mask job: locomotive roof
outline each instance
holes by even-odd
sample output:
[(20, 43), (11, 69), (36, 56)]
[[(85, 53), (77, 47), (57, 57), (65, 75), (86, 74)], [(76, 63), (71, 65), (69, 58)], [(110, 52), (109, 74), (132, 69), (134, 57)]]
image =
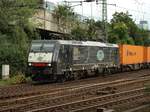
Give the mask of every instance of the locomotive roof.
[(47, 43), (54, 43), (58, 42), (59, 44), (68, 45), (73, 45), (88, 46), (93, 46), (108, 47), (118, 47), (118, 45), (116, 44), (105, 43), (93, 41), (83, 41), (69, 40), (34, 40), (31, 42), (36, 43), (40, 43), (40, 42), (44, 43), (42, 42)]

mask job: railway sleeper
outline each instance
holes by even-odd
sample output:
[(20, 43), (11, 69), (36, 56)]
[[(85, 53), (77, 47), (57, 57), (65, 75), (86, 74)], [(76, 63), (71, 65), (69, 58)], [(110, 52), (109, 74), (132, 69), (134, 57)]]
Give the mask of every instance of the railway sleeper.
[[(58, 110), (58, 107), (61, 111), (61, 108), (66, 108), (66, 112), (68, 110), (70, 110), (73, 108), (69, 108), (73, 106), (74, 107), (79, 108), (80, 105), (81, 107), (87, 103), (84, 102), (90, 102), (88, 103), (89, 105), (87, 106), (94, 105), (95, 105), (95, 102), (98, 102), (96, 104), (102, 103), (101, 99), (103, 99), (101, 97), (99, 98), (100, 97), (92, 99), (91, 100), (79, 101), (65, 104), (57, 106), (48, 107), (46, 110), (49, 109), (51, 111), (55, 110), (56, 107)], [(119, 95), (115, 95), (117, 96), (116, 99), (117, 100), (121, 98), (122, 97), (124, 96), (117, 94)], [(110, 101), (110, 99), (107, 94), (106, 96), (105, 96), (107, 100), (105, 100), (106, 102)], [(132, 97), (136, 96), (136, 94), (133, 94)], [(129, 96), (131, 97), (131, 93)], [(114, 99), (111, 100), (112, 101), (114, 101)]]
[[(63, 103), (63, 101), (67, 100), (65, 98), (62, 97), (62, 99), (61, 100), (59, 100), (59, 97), (58, 98), (50, 101), (47, 101), (47, 104), (49, 102), (50, 104), (54, 104), (59, 102), (59, 103)], [(27, 104), (31, 106), (32, 104)], [(69, 97), (67, 99), (69, 99)], [(105, 98), (104, 100), (106, 100)], [(27, 106), (27, 105), (24, 105)], [(61, 97), (60, 97), (61, 98)], [(46, 102), (45, 102), (46, 103)], [(33, 104), (34, 104), (34, 103)]]
[[(126, 98), (122, 98), (110, 101), (101, 103), (99, 104), (97, 104), (90, 106), (78, 108), (79, 109), (68, 111), (71, 112), (97, 112), (92, 110), (96, 110), (98, 108), (114, 108), (112, 107), (117, 106), (117, 103), (119, 105), (127, 103), (126, 102), (126, 100), (131, 99), (133, 99), (130, 101), (134, 102), (135, 101), (135, 102), (140, 99), (142, 98), (146, 98), (145, 97), (143, 94), (139, 94), (139, 95), (127, 97)], [(134, 98), (135, 100), (133, 100)]]
[[(57, 101), (53, 103), (59, 102)], [(110, 87), (109, 86), (109, 88), (110, 88)], [(109, 89), (108, 88), (108, 90), (109, 90)]]
[[(49, 104), (54, 104), (57, 103), (58, 104), (58, 101), (59, 101), (59, 104), (63, 103), (63, 101), (65, 101), (64, 97), (63, 100), (56, 100), (59, 99), (59, 97), (57, 99), (54, 99), (54, 100), (50, 100), (51, 101), (47, 100), (47, 101), (45, 100), (45, 102), (44, 103), (39, 103), (40, 106), (41, 104), (43, 105), (47, 103), (49, 103)], [(109, 96), (107, 94), (108, 98), (104, 97), (101, 98), (101, 101), (107, 101), (109, 99), (110, 100), (110, 99), (119, 98), (120, 96), (117, 95), (116, 96), (113, 95), (112, 96)], [(99, 100), (96, 100), (92, 103), (99, 102)], [(33, 104), (28, 104), (30, 107), (32, 105), (34, 106), (34, 103)], [(124, 94), (124, 95), (130, 95), (130, 92), (128, 94)], [(135, 94), (138, 94), (135, 92)], [(24, 105), (24, 106), (27, 106), (27, 105)], [(18, 109), (19, 109), (19, 106)], [(132, 93), (133, 94), (133, 93)], [(60, 98), (61, 98), (61, 97)], [(16, 108), (17, 108), (17, 107)]]

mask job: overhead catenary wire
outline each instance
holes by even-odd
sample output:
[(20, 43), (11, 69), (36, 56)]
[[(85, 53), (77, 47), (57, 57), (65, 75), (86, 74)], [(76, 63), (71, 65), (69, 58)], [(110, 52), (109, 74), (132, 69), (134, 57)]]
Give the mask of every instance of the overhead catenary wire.
[(117, 5), (113, 5), (114, 7), (126, 10), (126, 11), (130, 11), (138, 13), (143, 13), (149, 15), (150, 15), (150, 13), (146, 12), (138, 11), (140, 10), (131, 9)]

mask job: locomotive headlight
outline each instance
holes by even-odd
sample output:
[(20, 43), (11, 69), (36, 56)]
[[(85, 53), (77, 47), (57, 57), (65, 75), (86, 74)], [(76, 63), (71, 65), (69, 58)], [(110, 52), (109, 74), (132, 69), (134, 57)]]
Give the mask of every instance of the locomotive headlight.
[(30, 66), (33, 64), (29, 63), (29, 67)]
[(51, 66), (50, 62), (48, 65), (49, 66)]

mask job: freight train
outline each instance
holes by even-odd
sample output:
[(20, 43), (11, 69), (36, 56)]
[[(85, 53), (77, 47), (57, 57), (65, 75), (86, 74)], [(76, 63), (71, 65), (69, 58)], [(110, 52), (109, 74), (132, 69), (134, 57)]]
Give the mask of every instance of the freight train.
[(42, 81), (59, 81), (64, 82), (65, 80), (74, 79), (79, 79), (85, 77), (89, 75), (98, 75), (99, 73), (106, 74), (115, 73), (119, 71), (121, 72), (123, 71), (139, 69), (144, 68), (149, 68), (150, 66), (150, 47), (139, 46), (131, 45), (121, 45), (91, 41), (84, 41), (64, 40), (33, 40), (31, 46), (29, 53), (28, 60), (28, 69), (33, 81), (41, 82)]

